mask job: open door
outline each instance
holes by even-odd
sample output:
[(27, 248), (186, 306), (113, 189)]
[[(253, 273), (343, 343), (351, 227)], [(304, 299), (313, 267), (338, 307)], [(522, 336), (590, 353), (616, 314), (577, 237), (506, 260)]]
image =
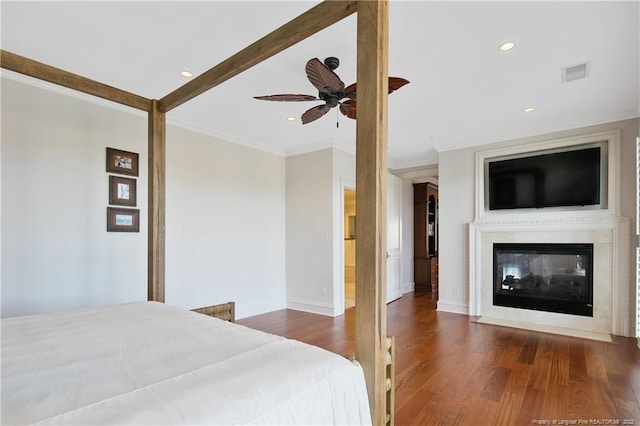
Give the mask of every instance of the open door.
[[(388, 173), (387, 198), (387, 304), (401, 297), (401, 265), (402, 197), (402, 179)], [(344, 228), (345, 232), (344, 239), (344, 308), (347, 309), (355, 305), (355, 243), (356, 239), (355, 230), (355, 197), (356, 191), (344, 187)]]
[(356, 192), (351, 189), (344, 188), (344, 228), (345, 232), (344, 239), (344, 257), (343, 261), (344, 273), (344, 308), (347, 309), (355, 306), (355, 236), (355, 198)]
[(396, 176), (389, 174), (387, 176), (387, 303), (388, 303), (401, 297), (401, 235), (402, 192), (402, 180)]

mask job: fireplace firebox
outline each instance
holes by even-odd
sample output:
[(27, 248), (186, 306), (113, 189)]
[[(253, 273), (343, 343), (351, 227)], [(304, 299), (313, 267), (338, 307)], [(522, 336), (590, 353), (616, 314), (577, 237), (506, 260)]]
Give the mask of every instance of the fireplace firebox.
[(494, 282), (493, 305), (500, 306), (587, 316), (593, 317), (593, 244), (550, 244), (528, 243), (524, 244), (502, 243), (493, 243)]

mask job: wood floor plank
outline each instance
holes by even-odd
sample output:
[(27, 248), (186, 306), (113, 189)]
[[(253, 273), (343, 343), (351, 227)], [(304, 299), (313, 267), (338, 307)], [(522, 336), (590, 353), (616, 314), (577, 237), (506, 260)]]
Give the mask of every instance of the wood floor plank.
[(606, 367), (604, 361), (603, 352), (599, 348), (590, 346), (585, 348), (585, 358), (587, 373), (588, 377), (595, 377), (603, 379), (607, 379), (607, 372)]
[(568, 419), (568, 409), (567, 409), (569, 401), (569, 386), (560, 386), (550, 383), (545, 393), (543, 409), (540, 418), (555, 419)]
[(502, 398), (504, 390), (509, 379), (511, 374), (511, 370), (503, 367), (496, 367), (492, 373), (488, 383), (483, 390), (480, 395), (483, 399), (484, 398), (495, 401), (500, 401)]
[(514, 424), (531, 424), (536, 419), (540, 419), (543, 411), (544, 405), (545, 392), (542, 391), (531, 386), (528, 386), (523, 396), (521, 404), (521, 408), (516, 421)]
[(516, 424), (520, 410), (523, 397), (523, 395), (515, 392), (505, 392), (501, 398), (493, 424), (497, 426), (508, 426)]
[[(608, 419), (617, 420), (621, 425), (624, 418), (640, 426), (640, 353), (634, 339), (614, 336), (613, 343), (599, 342), (512, 329), (471, 322), (468, 316), (436, 311), (436, 301), (431, 294), (416, 294), (410, 293), (388, 305), (388, 334), (396, 336), (396, 425), (530, 425), (535, 420), (579, 420), (584, 421)], [(350, 358), (354, 352), (356, 307), (335, 318), (290, 310), (282, 310), (236, 321), (240, 324), (319, 346)]]
[(569, 374), (571, 381), (586, 382), (588, 374), (587, 372), (586, 361), (584, 346), (583, 341), (575, 341), (570, 343), (569, 355), (571, 359), (570, 366)]
[(525, 364), (533, 364), (537, 350), (538, 344), (538, 336), (529, 336), (526, 341), (522, 348), (518, 361)]
[(466, 426), (493, 425), (496, 417), (498, 413), (499, 403), (494, 401), (489, 401), (482, 398), (474, 398), (475, 403), (472, 410), (463, 423)]

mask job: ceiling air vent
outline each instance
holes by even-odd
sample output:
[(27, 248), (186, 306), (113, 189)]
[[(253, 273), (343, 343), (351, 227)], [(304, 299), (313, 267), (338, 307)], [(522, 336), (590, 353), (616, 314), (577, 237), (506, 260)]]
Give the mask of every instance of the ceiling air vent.
[(562, 83), (566, 83), (577, 80), (585, 78), (588, 76), (589, 66), (589, 61), (583, 63), (575, 65), (564, 67), (562, 69)]

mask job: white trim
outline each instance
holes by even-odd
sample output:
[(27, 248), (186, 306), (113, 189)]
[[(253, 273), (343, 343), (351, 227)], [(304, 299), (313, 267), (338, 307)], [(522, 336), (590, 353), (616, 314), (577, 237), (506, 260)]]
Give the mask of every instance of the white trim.
[(468, 315), (469, 309), (468, 305), (464, 305), (453, 303), (448, 303), (441, 301), (437, 301), (437, 311), (453, 313), (459, 314)]
[(402, 284), (401, 287), (401, 292), (403, 295), (409, 293), (411, 293), (415, 291), (415, 282), (409, 282), (411, 283)]
[(415, 167), (403, 169), (391, 169), (390, 172), (404, 180), (410, 180), (414, 183), (432, 182), (436, 184), (438, 183), (438, 175), (439, 171), (438, 164), (428, 165), (419, 167)]
[(278, 156), (285, 157), (286, 153), (284, 149), (273, 147), (261, 142), (242, 138), (229, 134), (217, 131), (176, 118), (167, 115), (167, 124), (202, 134), (224, 141), (247, 147)]
[(314, 142), (307, 144), (291, 147), (290, 147), (285, 150), (286, 156), (293, 156), (318, 151), (324, 149), (331, 149), (329, 148), (337, 149), (350, 154), (355, 155), (355, 147), (349, 144), (339, 140), (335, 139), (328, 139), (323, 141)]
[(291, 309), (306, 312), (328, 316), (334, 317), (342, 314), (335, 312), (334, 307), (329, 304), (322, 303), (320, 304), (316, 302), (296, 300), (287, 300), (287, 309)]
[(474, 316), (483, 315), (482, 299), (482, 281), (483, 235), (499, 234), (510, 235), (538, 234), (542, 232), (551, 232), (559, 236), (563, 234), (578, 231), (610, 231), (612, 252), (611, 257), (611, 319), (611, 334), (626, 336), (632, 335), (634, 325), (630, 323), (630, 300), (631, 296), (629, 288), (630, 278), (629, 274), (630, 266), (630, 259), (629, 220), (625, 217), (615, 217), (609, 214), (602, 213), (596, 216), (592, 215), (586, 216), (568, 212), (564, 212), (553, 216), (543, 215), (514, 216), (510, 217), (502, 216), (471, 223), (469, 225), (469, 315)]

